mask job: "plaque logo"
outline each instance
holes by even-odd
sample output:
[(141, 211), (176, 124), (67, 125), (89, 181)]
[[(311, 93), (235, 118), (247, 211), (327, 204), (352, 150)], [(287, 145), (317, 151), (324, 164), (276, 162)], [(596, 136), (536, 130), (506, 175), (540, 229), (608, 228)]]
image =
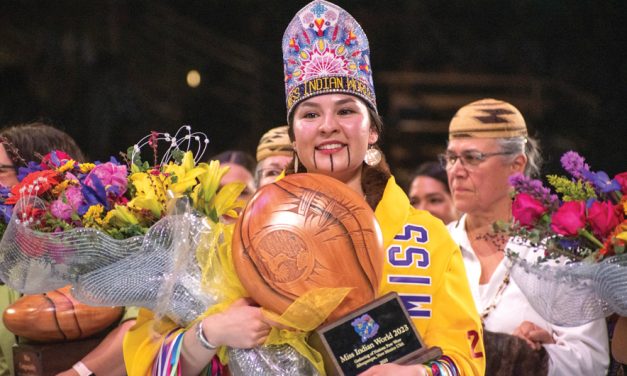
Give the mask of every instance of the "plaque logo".
[(369, 314), (365, 314), (350, 322), (356, 332), (361, 338), (361, 342), (363, 343), (377, 334), (379, 329), (379, 325), (375, 321)]

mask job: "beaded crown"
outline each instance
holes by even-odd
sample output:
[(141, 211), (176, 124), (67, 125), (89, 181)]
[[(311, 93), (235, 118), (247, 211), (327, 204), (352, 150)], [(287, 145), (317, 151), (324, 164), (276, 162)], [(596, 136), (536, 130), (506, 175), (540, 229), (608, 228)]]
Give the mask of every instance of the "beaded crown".
[(282, 43), (286, 99), (288, 119), (296, 105), (306, 99), (316, 95), (331, 93), (343, 93), (355, 95), (361, 98), (376, 111), (376, 99), (372, 77), (368, 39), (361, 27), (351, 15), (339, 6), (323, 0), (317, 0), (308, 4), (297, 13), (288, 26), (284, 34)]

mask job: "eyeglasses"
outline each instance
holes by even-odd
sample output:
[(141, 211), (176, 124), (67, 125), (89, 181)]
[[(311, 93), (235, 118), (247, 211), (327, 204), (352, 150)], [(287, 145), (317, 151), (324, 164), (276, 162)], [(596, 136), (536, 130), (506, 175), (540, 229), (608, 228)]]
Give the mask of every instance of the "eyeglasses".
[(276, 167), (269, 167), (271, 168), (266, 168), (258, 170), (257, 173), (258, 179), (276, 178), (278, 176), (283, 172), (283, 169)]
[(459, 155), (452, 153), (447, 153), (438, 155), (438, 159), (442, 167), (447, 170), (451, 169), (454, 165), (457, 160), (459, 159), (462, 165), (467, 168), (471, 168), (476, 167), (488, 158), (488, 157), (500, 155), (509, 155), (513, 153), (509, 152), (504, 152), (484, 153), (477, 151), (464, 151)]

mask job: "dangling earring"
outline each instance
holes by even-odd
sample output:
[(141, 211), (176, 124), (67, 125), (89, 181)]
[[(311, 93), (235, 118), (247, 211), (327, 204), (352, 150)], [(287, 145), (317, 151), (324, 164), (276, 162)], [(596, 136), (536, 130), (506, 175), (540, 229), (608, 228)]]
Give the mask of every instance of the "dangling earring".
[(366, 153), (364, 158), (364, 162), (369, 166), (375, 166), (379, 164), (382, 158), (382, 155), (380, 151), (372, 145), (369, 145), (369, 147)]
[(299, 163), (297, 154), (298, 153), (294, 152), (294, 158), (293, 156), (294, 162), (294, 173), (298, 173), (298, 167)]

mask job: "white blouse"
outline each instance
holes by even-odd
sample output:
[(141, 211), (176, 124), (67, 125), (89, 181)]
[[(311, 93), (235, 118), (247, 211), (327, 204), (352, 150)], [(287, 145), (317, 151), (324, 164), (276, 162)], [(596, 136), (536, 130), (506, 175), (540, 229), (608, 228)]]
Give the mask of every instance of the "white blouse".
[[(468, 238), (465, 228), (466, 214), (459, 221), (453, 222), (447, 226), (452, 237), (461, 249), (471, 290), (478, 312), (482, 313), (489, 306), (498, 300), (497, 304), (484, 321), (485, 329), (490, 331), (511, 334), (524, 321), (529, 321), (553, 334), (556, 343), (544, 345), (549, 357), (549, 376), (563, 375), (567, 376), (578, 375), (605, 375), (609, 364), (609, 344), (606, 323), (604, 319), (599, 319), (587, 324), (575, 327), (564, 327), (553, 325), (545, 320), (534, 310), (521, 290), (512, 278), (500, 297), (496, 296), (509, 269), (509, 261), (505, 257), (499, 264), (487, 284), (480, 285), (481, 266)], [(515, 250), (524, 258), (529, 249), (513, 242), (509, 242), (505, 249)]]

